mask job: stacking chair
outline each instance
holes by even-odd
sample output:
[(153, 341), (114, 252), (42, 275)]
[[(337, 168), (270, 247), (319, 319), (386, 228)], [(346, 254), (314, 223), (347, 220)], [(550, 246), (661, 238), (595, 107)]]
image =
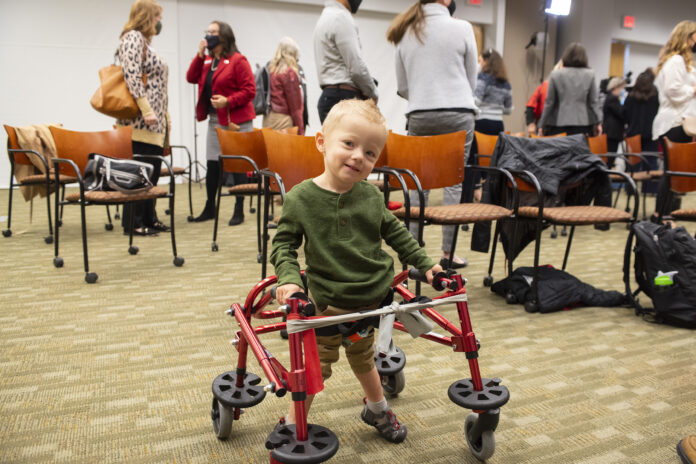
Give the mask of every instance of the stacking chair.
[[(492, 204), (480, 203), (463, 203), (464, 191), (459, 204), (435, 206), (424, 206), (424, 190), (438, 189), (463, 183), (465, 172), (465, 153), (466, 131), (433, 136), (407, 136), (390, 133), (387, 140), (388, 160), (387, 165), (401, 174), (409, 190), (417, 190), (421, 206), (416, 207), (408, 205), (393, 212), (396, 216), (403, 219), (408, 226), (412, 218), (417, 218), (418, 224), (417, 240), (423, 246), (423, 230), (425, 225), (455, 225), (454, 234), (448, 267), (451, 267), (455, 251), (459, 225), (500, 220), (506, 218), (514, 218), (516, 211), (516, 194), (514, 201), (514, 210)], [(466, 166), (467, 169), (483, 171), (495, 175), (501, 175), (514, 185), (515, 181), (509, 173), (498, 168), (481, 166)], [(495, 253), (496, 241), (494, 240), (492, 253)], [(404, 197), (408, 197), (408, 192), (404, 191)]]
[[(246, 172), (251, 175), (249, 183), (235, 185), (228, 188), (227, 194), (222, 193), (222, 181), (219, 186), (216, 201), (216, 208), (212, 246), (214, 252), (219, 250), (217, 239), (218, 226), (220, 206), (222, 197), (241, 195), (256, 197), (259, 206), (263, 191), (260, 171), (267, 168), (268, 163), (263, 133), (272, 129), (255, 130), (250, 132), (237, 132), (216, 128), (221, 150), (220, 176), (221, 180), (223, 172)], [(257, 262), (261, 262), (261, 212), (259, 207), (256, 212), (257, 220)]]
[(642, 203), (643, 209), (643, 221), (647, 218), (646, 208), (647, 190), (645, 187), (645, 182), (653, 181), (662, 177), (664, 170), (654, 169), (650, 169), (647, 162), (649, 158), (660, 159), (660, 152), (647, 152), (642, 150), (641, 135), (638, 134), (633, 136), (625, 138), (625, 150), (626, 170), (629, 176), (636, 182), (640, 182), (643, 187), (643, 199)]
[[(665, 138), (665, 146), (666, 150), (665, 159), (665, 188), (668, 188), (672, 192), (683, 194), (696, 191), (696, 142), (686, 143), (677, 143)], [(680, 208), (669, 213), (664, 219), (678, 221), (696, 221), (696, 208)]]
[[(544, 205), (546, 195), (537, 178), (531, 172), (510, 170), (517, 180), (517, 187), (521, 193), (530, 193), (536, 196), (536, 205), (530, 206), (521, 205), (518, 209), (518, 217), (520, 221), (532, 221), (536, 226), (534, 258), (534, 271), (532, 283), (532, 290), (533, 300), (525, 303), (525, 310), (529, 312), (538, 312), (538, 280), (539, 258), (541, 246), (541, 230), (548, 225), (556, 225), (569, 226), (570, 230), (563, 260), (562, 269), (566, 269), (568, 262), (569, 254), (576, 226), (587, 225), (604, 225), (614, 223), (632, 223), (636, 221), (639, 204), (639, 199), (634, 182), (627, 174), (602, 168), (607, 175), (616, 174), (627, 184), (634, 197), (634, 205), (631, 213), (611, 207), (589, 205), (581, 206), (573, 206), (563, 203), (559, 206), (548, 207)], [(574, 190), (583, 188), (583, 181), (569, 183), (561, 183), (559, 190), (561, 197), (568, 198)], [(513, 259), (509, 259), (509, 264), (511, 269)]]
[(283, 200), (285, 195), (293, 187), (304, 180), (319, 176), (324, 170), (323, 156), (317, 149), (314, 137), (287, 134), (271, 130), (264, 130), (263, 134), (268, 162), (268, 167), (259, 171), (264, 178), (264, 204), (262, 236), (262, 279), (266, 277), (269, 234), (268, 229), (274, 227), (275, 223), (269, 225), (268, 221), (270, 206), (274, 194), (279, 194)]
[[(165, 166), (162, 166), (160, 174), (160, 178), (172, 176), (172, 182), (174, 181), (174, 177), (179, 176), (185, 176), (188, 180), (188, 190), (189, 216), (187, 216), (187, 222), (193, 222), (194, 218), (192, 200), (192, 167), (193, 165), (191, 155), (189, 149), (184, 145), (170, 145), (168, 150), (165, 151), (164, 156), (171, 156), (170, 166), (172, 171)], [(187, 167), (177, 166), (173, 166), (173, 154), (175, 149), (178, 150), (182, 150), (186, 153), (188, 162)], [(166, 209), (166, 214), (170, 214), (170, 210)]]
[[(49, 233), (43, 240), (48, 244), (53, 243), (53, 226), (51, 218), (50, 197), (51, 189), (54, 188), (55, 177), (53, 173), (52, 160), (46, 158), (41, 154), (33, 150), (25, 150), (20, 147), (16, 131), (14, 127), (8, 125), (4, 125), (8, 138), (7, 145), (10, 164), (10, 175), (8, 209), (7, 228), (2, 231), (3, 237), (10, 237), (12, 234), (11, 226), (13, 193), (15, 186), (24, 187), (44, 186), (46, 194), (46, 201)], [(15, 182), (15, 173), (17, 165), (21, 165), (33, 167), (35, 166), (30, 157), (33, 157), (43, 168), (43, 173), (26, 176), (19, 179)], [(63, 192), (66, 184), (77, 182), (77, 178), (72, 176), (60, 175), (58, 180)], [(60, 193), (56, 187), (56, 194)]]
[[(177, 255), (176, 246), (174, 216), (175, 182), (169, 182), (169, 191), (155, 186), (144, 192), (135, 194), (126, 194), (114, 191), (85, 191), (83, 183), (84, 172), (90, 153), (97, 153), (112, 157), (132, 159), (132, 126), (101, 132), (75, 132), (56, 127), (50, 127), (57, 149), (57, 156), (54, 160), (56, 179), (60, 175), (72, 175), (78, 178), (80, 191), (66, 195), (65, 200), (60, 202), (57, 194), (55, 200), (55, 248), (54, 267), (63, 267), (63, 260), (59, 255), (59, 247), (58, 210), (61, 205), (79, 205), (81, 210), (81, 223), (85, 279), (87, 283), (95, 283), (99, 275), (89, 271), (85, 207), (93, 204), (110, 205), (123, 204), (159, 198), (168, 198), (171, 222), (171, 239), (174, 258), (173, 263), (178, 267), (183, 265), (184, 259)], [(132, 215), (128, 250), (131, 255), (137, 254), (139, 250), (133, 243)], [(166, 167), (170, 168), (169, 162), (163, 158), (149, 155), (136, 155), (140, 158), (160, 158)]]

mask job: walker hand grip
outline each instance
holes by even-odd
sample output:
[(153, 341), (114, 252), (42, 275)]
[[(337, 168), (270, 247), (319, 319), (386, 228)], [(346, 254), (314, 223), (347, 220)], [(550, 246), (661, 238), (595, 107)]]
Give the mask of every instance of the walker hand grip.
[[(438, 291), (442, 291), (448, 289), (456, 291), (457, 285), (455, 281), (451, 279), (449, 275), (445, 272), (439, 272), (434, 275), (432, 285), (434, 289)], [(426, 276), (416, 269), (414, 268), (410, 268), (408, 273), (408, 277), (413, 280), (416, 280), (421, 282), (428, 283)]]
[(428, 283), (427, 277), (423, 274), (417, 269), (416, 268), (413, 268), (409, 269), (408, 274), (409, 279), (422, 282), (424, 283)]

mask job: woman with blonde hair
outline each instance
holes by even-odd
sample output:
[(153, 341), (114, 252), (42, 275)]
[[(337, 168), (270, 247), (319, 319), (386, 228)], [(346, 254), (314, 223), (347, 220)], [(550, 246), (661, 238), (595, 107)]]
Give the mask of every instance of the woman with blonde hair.
[[(168, 105), (167, 85), (168, 81), (168, 67), (165, 61), (151, 46), (152, 38), (161, 32), (162, 7), (153, 0), (136, 0), (131, 7), (129, 18), (120, 36), (119, 48), (117, 53), (127, 87), (140, 109), (140, 114), (133, 119), (117, 120), (116, 126), (133, 126), (132, 145), (134, 154), (162, 156), (170, 126), (170, 120), (167, 109)], [(129, 232), (130, 215), (133, 215), (133, 233), (137, 235), (155, 235), (160, 231), (169, 231), (169, 227), (160, 222), (157, 218), (154, 200), (149, 200), (125, 206), (122, 223), (125, 233)], [(142, 159), (154, 166), (152, 181), (156, 186), (160, 174), (161, 161), (150, 159)], [(147, 85), (142, 81), (145, 74)]]
[[(387, 31), (387, 40), (396, 46), (395, 60), (398, 90), (397, 94), (408, 100), (407, 117), (409, 135), (420, 136), (436, 135), (466, 130), (465, 154), (468, 158), (473, 137), (476, 108), (473, 94), (477, 80), (477, 48), (473, 28), (469, 22), (451, 17), (455, 7), (455, 0), (419, 0), (393, 20)], [(442, 256), (440, 263), (442, 267), (459, 268), (467, 265), (466, 259), (457, 256), (452, 252), (455, 226), (442, 226)], [(444, 188), (443, 204), (455, 204), (461, 201), (461, 184)], [(419, 198), (416, 192), (411, 192), (411, 206), (419, 206)], [(417, 225), (410, 230), (415, 234)]]
[(682, 124), (683, 117), (688, 116), (696, 117), (696, 68), (692, 55), (696, 52), (696, 22), (686, 20), (679, 23), (674, 29), (659, 55), (655, 85), (658, 89), (659, 103), (658, 112), (653, 122), (653, 139), (668, 137), (671, 141), (680, 143), (689, 142), (693, 139), (684, 132)]
[(303, 98), (300, 81), (298, 59), (299, 61), (299, 50), (295, 41), (289, 37), (283, 37), (280, 42), (273, 58), (268, 65), (270, 77), (270, 113), (264, 116), (263, 126), (278, 130), (296, 126), (300, 135), (304, 135), (303, 106)]

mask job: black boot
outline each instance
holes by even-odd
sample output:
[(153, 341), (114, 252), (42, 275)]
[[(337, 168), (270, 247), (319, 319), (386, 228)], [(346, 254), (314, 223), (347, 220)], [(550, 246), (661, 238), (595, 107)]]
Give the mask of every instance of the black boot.
[(236, 201), (233, 215), (229, 222), (229, 226), (235, 226), (243, 223), (244, 219), (244, 214), (243, 210), (244, 204), (244, 198), (240, 196), (236, 197)]
[(199, 216), (194, 219), (194, 222), (201, 222), (213, 219), (215, 218), (215, 211), (212, 202), (208, 201), (207, 201), (203, 211)]

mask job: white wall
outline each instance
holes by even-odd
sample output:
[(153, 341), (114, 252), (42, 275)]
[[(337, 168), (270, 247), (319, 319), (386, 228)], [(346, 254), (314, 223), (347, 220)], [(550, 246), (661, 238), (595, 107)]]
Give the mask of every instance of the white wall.
[(632, 83), (635, 83), (635, 80), (639, 74), (649, 67), (655, 68), (657, 64), (657, 61), (661, 45), (646, 44), (637, 42), (627, 42), (627, 59), (624, 64), (624, 73), (632, 72)]

